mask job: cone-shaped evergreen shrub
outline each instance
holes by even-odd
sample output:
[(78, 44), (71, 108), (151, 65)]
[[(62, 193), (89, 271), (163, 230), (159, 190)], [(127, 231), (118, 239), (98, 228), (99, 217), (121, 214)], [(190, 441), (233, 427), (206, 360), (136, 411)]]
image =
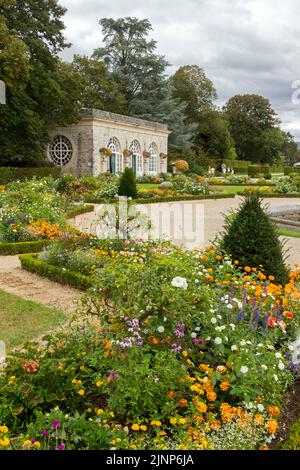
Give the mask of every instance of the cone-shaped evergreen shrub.
[(258, 267), (262, 266), (265, 274), (275, 276), (275, 282), (285, 284), (288, 280), (287, 269), (285, 265), (285, 259), (283, 245), (279, 239), (277, 228), (261, 205), (261, 200), (258, 193), (254, 192), (247, 195), (243, 203), (234, 217), (229, 217), (225, 224), (222, 245), (225, 252), (231, 256), (234, 260), (238, 260), (242, 266)]
[(138, 196), (136, 183), (136, 179), (134, 171), (130, 168), (126, 168), (121, 176), (119, 185), (118, 194), (120, 196), (125, 196), (130, 197), (135, 200)]

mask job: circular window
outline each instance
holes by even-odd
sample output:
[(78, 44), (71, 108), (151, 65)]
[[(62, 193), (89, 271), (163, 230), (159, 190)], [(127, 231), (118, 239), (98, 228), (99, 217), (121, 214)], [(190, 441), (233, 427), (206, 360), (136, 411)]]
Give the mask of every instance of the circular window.
[(49, 154), (51, 159), (55, 164), (59, 166), (63, 166), (70, 162), (70, 161), (72, 157), (73, 151), (71, 142), (65, 137), (63, 136), (57, 136), (49, 147)]

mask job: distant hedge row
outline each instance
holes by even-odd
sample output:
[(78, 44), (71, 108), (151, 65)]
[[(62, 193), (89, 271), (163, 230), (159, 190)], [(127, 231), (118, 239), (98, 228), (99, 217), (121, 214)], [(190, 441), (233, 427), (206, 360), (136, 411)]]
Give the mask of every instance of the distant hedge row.
[(34, 168), (34, 167), (30, 168), (6, 167), (0, 167), (0, 184), (3, 185), (17, 180), (22, 181), (35, 177), (40, 178), (51, 176), (55, 178), (59, 178), (61, 174), (61, 169), (58, 167), (38, 167)]
[[(252, 177), (258, 175), (264, 175), (272, 173), (283, 173), (284, 169), (283, 165), (278, 165), (258, 164), (253, 164), (249, 161), (237, 160), (231, 160), (225, 159), (224, 162), (228, 168), (234, 169), (235, 174), (246, 175)], [(293, 170), (291, 167), (291, 173)]]

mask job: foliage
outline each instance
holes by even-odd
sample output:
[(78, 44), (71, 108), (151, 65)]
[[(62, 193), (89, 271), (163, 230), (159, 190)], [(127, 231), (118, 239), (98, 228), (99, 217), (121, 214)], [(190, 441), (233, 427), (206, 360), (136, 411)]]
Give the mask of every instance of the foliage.
[(119, 196), (125, 196), (129, 198), (136, 199), (138, 195), (137, 192), (136, 179), (135, 174), (132, 168), (125, 168), (125, 169), (120, 178), (118, 193)]
[(35, 177), (38, 178), (45, 178), (51, 176), (54, 178), (59, 178), (60, 174), (60, 168), (43, 167), (27, 168), (22, 168), (2, 167), (0, 170), (0, 184), (4, 185), (11, 182), (16, 181), (23, 181), (31, 179)]
[(235, 217), (231, 220), (227, 220), (224, 229), (224, 234), (222, 244), (225, 251), (233, 258), (239, 260), (243, 264), (251, 267), (262, 266), (267, 273), (276, 277), (278, 282), (285, 283), (287, 278), (287, 269), (284, 264), (283, 247), (278, 237), (278, 230), (262, 207), (259, 193), (253, 192), (247, 195)]
[(173, 86), (173, 94), (175, 98), (186, 104), (185, 112), (189, 122), (198, 122), (201, 116), (201, 113), (209, 108), (213, 108), (213, 103), (217, 98), (217, 93), (211, 80), (207, 78), (204, 71), (198, 65), (187, 65), (179, 67), (171, 79)]
[(30, 253), (37, 253), (41, 251), (49, 242), (48, 240), (36, 240), (38, 241), (24, 242), (18, 242), (10, 243), (6, 242), (4, 243), (0, 243), (0, 255), (10, 255), (10, 256), (19, 254)]
[(294, 424), (293, 424), (288, 438), (287, 441), (280, 445), (280, 449), (283, 450), (300, 450), (300, 420), (298, 419), (297, 419)]
[(80, 312), (90, 316), (88, 320), (75, 321), (67, 330), (49, 335), (43, 348), (31, 343), (11, 355), (0, 377), (1, 394), (0, 403), (0, 445), (5, 448), (50, 449), (205, 449), (252, 449), (267, 448), (266, 444), (276, 433), (282, 395), (292, 380), (290, 342), (296, 338), (299, 325), (299, 271), (292, 273), (286, 286), (276, 285), (271, 275), (268, 279), (260, 269), (238, 264), (211, 246), (200, 252), (196, 250), (186, 252), (168, 243), (112, 240), (101, 241), (93, 237), (81, 237), (75, 242), (69, 239), (69, 247), (57, 244), (63, 254), (94, 247), (101, 261), (106, 260), (102, 269), (97, 270), (92, 287), (83, 300)]
[(229, 119), (231, 134), (233, 138), (239, 159), (244, 160), (249, 160), (253, 163), (260, 162), (273, 164), (279, 159), (283, 140), (282, 132), (278, 129), (279, 120), (269, 101), (262, 96), (245, 94), (246, 95), (237, 95), (229, 99), (224, 109)]
[(287, 177), (283, 176), (285, 177), (280, 177), (275, 179), (275, 192), (280, 193), (286, 194), (293, 193), (293, 192), (297, 193), (297, 185), (292, 181), (290, 177)]
[(27, 254), (20, 255), (21, 267), (29, 271), (40, 275), (41, 276), (46, 277), (54, 281), (69, 285), (79, 289), (85, 289), (91, 286), (91, 282), (90, 278), (82, 274), (75, 272), (68, 271), (64, 268), (59, 268), (48, 264), (38, 259), (33, 255)]

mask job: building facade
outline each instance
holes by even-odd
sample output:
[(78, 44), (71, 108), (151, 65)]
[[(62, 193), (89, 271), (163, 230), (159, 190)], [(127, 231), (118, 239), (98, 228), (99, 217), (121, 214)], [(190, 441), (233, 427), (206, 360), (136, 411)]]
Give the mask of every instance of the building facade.
[(167, 172), (168, 137), (170, 133), (166, 125), (93, 109), (82, 109), (82, 118), (79, 123), (66, 127), (62, 127), (52, 130), (50, 134), (51, 140), (47, 150), (47, 157), (56, 165), (61, 167), (63, 173), (70, 173), (78, 176), (91, 175), (96, 176), (102, 173), (110, 172), (115, 174), (120, 173), (127, 167), (132, 167), (137, 176), (148, 175), (156, 175)]

